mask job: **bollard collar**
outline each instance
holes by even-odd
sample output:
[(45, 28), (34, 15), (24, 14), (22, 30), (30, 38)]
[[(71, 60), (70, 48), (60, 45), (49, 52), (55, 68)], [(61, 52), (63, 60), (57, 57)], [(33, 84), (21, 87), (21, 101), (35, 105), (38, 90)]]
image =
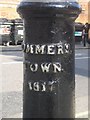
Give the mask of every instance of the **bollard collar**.
[(23, 18), (38, 17), (56, 17), (54, 16), (59, 17), (63, 17), (67, 19), (70, 18), (70, 19), (75, 20), (77, 18), (81, 11), (81, 8), (76, 0), (22, 0), (18, 7), (17, 6), (17, 11), (20, 15)]
[(22, 0), (22, 2), (45, 2), (43, 3), (48, 2), (46, 3), (53, 2), (78, 2), (78, 0)]

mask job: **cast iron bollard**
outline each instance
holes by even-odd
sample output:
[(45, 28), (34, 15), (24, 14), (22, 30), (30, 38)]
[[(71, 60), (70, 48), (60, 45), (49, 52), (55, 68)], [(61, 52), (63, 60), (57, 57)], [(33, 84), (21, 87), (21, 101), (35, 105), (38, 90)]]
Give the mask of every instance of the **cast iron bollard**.
[(23, 90), (24, 94), (23, 113), (23, 118), (74, 118), (75, 113), (75, 81), (74, 60), (74, 21), (77, 17), (81, 10), (81, 9), (77, 2), (76, 2), (72, 0), (67, 1), (59, 0), (23, 0), (18, 7), (17, 10), (21, 17), (23, 18), (25, 31), (24, 32), (25, 38), (22, 48), (23, 46), (24, 56), (24, 79)]

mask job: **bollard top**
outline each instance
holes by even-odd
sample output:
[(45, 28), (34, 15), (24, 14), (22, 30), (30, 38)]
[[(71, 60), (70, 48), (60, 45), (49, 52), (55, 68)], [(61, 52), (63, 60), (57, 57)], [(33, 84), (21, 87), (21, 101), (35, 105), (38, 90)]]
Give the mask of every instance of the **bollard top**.
[(27, 19), (25, 18), (36, 17), (56, 17), (54, 16), (59, 17), (63, 17), (67, 19), (70, 18), (70, 19), (75, 20), (77, 18), (81, 11), (81, 6), (78, 4), (77, 0), (22, 0), (18, 6), (17, 7), (17, 11), (20, 15), (21, 17)]
[(78, 0), (20, 0), (23, 2), (78, 2)]

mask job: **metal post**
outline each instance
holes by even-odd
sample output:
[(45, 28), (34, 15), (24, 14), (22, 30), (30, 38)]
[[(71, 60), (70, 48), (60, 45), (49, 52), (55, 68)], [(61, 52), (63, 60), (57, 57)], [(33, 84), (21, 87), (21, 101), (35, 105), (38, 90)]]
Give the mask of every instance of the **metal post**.
[(19, 5), (17, 9), (18, 12), (23, 19), (24, 21), (24, 29), (25, 27), (24, 35), (25, 39), (22, 47), (24, 52), (24, 75), (23, 94), (24, 92), (23, 99), (23, 118), (74, 118), (75, 116), (75, 81), (74, 60), (74, 22), (81, 10), (80, 6), (78, 4), (75, 0), (70, 0), (66, 1), (62, 0), (23, 0)]
[(10, 40), (11, 40), (13, 45), (15, 45), (15, 20), (11, 20), (11, 24), (10, 35)]

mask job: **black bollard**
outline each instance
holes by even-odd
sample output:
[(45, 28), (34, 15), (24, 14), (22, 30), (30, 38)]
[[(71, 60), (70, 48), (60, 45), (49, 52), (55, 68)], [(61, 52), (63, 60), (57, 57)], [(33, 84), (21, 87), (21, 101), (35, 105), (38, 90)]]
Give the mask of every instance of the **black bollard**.
[(23, 19), (24, 21), (24, 29), (25, 27), (24, 36), (25, 38), (22, 46), (24, 53), (24, 69), (23, 98), (23, 118), (75, 118), (75, 80), (74, 59), (75, 61), (74, 54), (74, 22), (75, 20), (78, 16), (81, 11), (81, 9), (77, 2), (73, 0), (63, 1), (65, 0), (23, 0), (19, 5), (17, 9), (18, 12)]
[(11, 20), (12, 25), (11, 23), (10, 35), (10, 40), (12, 41), (12, 45), (15, 45), (15, 20)]

